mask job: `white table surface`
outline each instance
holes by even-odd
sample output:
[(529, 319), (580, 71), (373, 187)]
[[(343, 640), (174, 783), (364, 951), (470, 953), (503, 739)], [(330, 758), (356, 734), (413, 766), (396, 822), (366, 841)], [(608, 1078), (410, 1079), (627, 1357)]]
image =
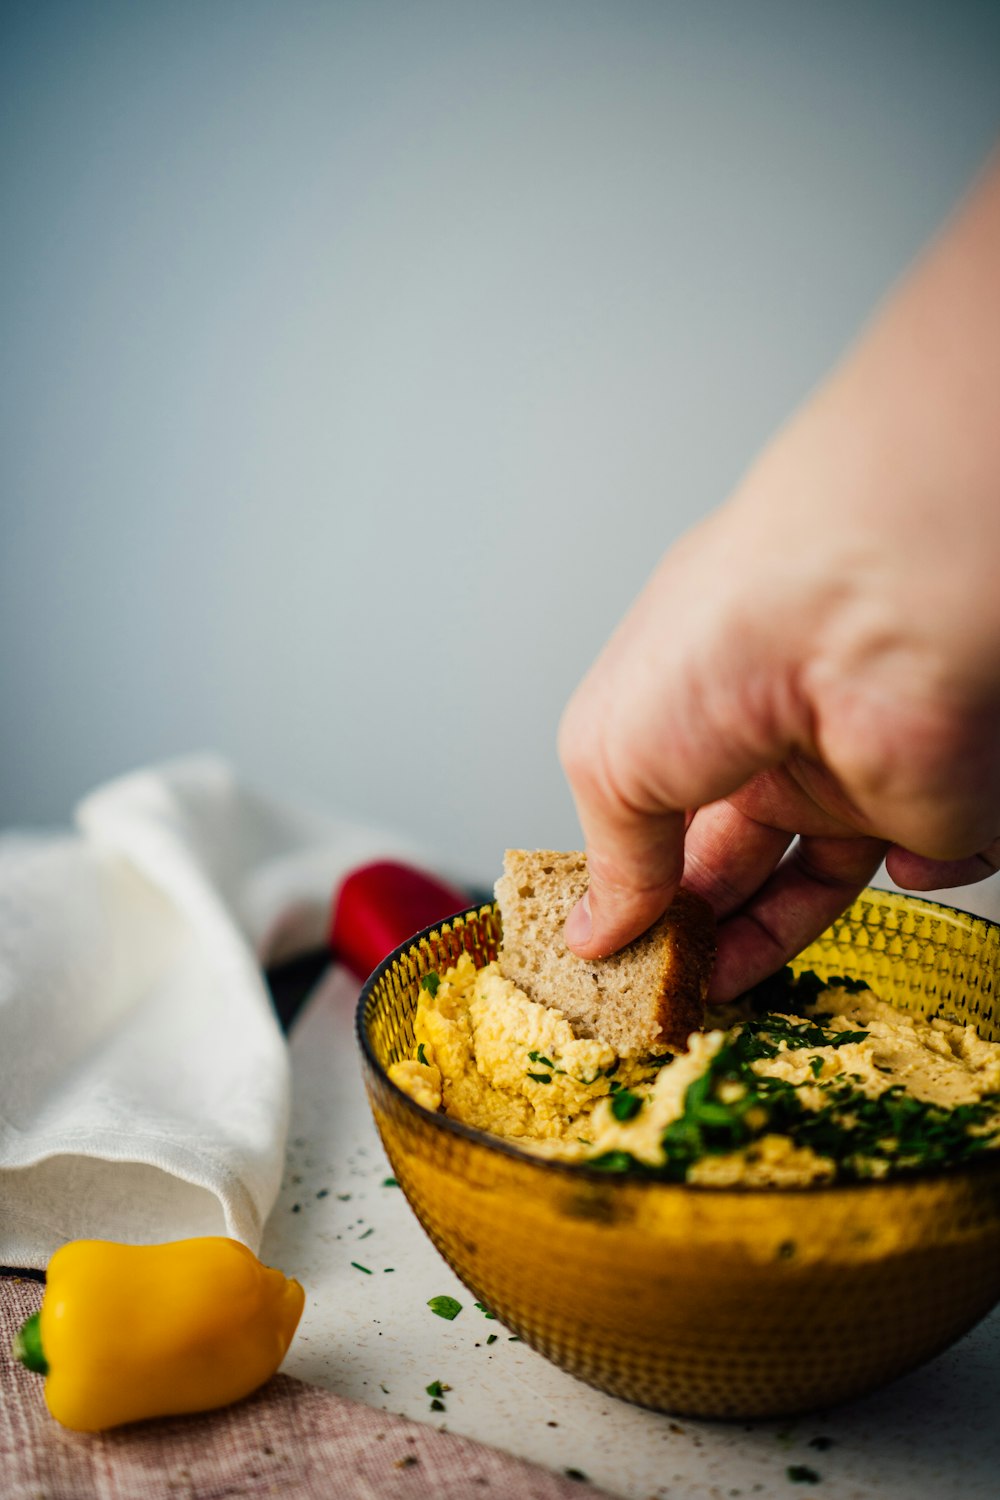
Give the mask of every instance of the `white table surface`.
[[(352, 1027), (358, 984), (342, 971), (333, 969), (311, 997), (292, 1032), (294, 1103), (285, 1181), (265, 1236), (263, 1258), (300, 1278), (307, 1289), (307, 1310), (284, 1370), (370, 1405), (459, 1432), (560, 1471), (572, 1467), (615, 1495), (637, 1500), (814, 1494), (828, 1500), (996, 1500), (1000, 1486), (1000, 1310), (933, 1363), (878, 1394), (831, 1412), (787, 1422), (715, 1423), (657, 1415), (604, 1395), (563, 1373), (482, 1314), (424, 1234), (399, 1189), (382, 1185), (390, 1172), (367, 1107)], [(453, 1323), (432, 1314), (426, 1300), (446, 1292), (464, 1304)], [(449, 1386), (444, 1413), (432, 1412), (425, 1387), (436, 1379)], [(819, 1476), (818, 1482), (791, 1482), (787, 1470), (805, 1464)]]

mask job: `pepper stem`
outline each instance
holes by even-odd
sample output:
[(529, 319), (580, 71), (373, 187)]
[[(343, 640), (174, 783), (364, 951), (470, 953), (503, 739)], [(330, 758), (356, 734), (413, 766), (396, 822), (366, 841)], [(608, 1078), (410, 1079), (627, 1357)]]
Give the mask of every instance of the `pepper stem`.
[(44, 1376), (49, 1373), (49, 1367), (43, 1351), (40, 1330), (40, 1313), (36, 1312), (25, 1321), (13, 1340), (12, 1351), (15, 1358), (31, 1371)]

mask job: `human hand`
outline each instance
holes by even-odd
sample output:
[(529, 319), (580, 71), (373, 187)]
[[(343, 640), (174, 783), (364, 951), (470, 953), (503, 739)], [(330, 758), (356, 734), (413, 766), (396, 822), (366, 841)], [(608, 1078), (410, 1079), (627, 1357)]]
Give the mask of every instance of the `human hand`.
[(560, 731), (560, 750), (584, 829), (591, 875), (589, 910), (577, 908), (567, 923), (567, 941), (583, 957), (610, 953), (643, 930), (665, 909), (680, 879), (707, 897), (721, 922), (713, 998), (728, 999), (781, 964), (826, 926), (870, 879), (884, 857), (896, 883), (914, 890), (960, 885), (982, 878), (1000, 865), (1000, 425), (1000, 277), (1000, 170), (995, 170), (953, 228), (897, 295), (860, 347), (764, 455), (729, 504), (673, 548), (569, 704)]

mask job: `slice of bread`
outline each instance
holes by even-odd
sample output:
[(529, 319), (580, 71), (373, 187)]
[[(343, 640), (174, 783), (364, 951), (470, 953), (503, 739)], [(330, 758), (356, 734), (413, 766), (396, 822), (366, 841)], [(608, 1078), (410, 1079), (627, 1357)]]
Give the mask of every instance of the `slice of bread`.
[(567, 948), (563, 934), (564, 921), (588, 885), (586, 858), (582, 852), (507, 850), (503, 874), (494, 887), (504, 929), (498, 961), (502, 972), (536, 1002), (562, 1010), (579, 1036), (599, 1037), (624, 1055), (686, 1051), (689, 1033), (703, 1029), (705, 996), (715, 951), (713, 914), (707, 903), (694, 893), (681, 888), (669, 909), (646, 932), (621, 951), (601, 960), (582, 960)]

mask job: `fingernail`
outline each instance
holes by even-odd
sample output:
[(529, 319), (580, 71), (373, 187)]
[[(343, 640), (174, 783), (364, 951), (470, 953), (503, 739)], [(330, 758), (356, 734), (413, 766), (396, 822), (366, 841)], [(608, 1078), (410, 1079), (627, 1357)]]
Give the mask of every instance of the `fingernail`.
[(589, 892), (587, 892), (570, 913), (565, 923), (565, 936), (569, 946), (582, 945), (588, 942), (592, 933), (592, 923)]

